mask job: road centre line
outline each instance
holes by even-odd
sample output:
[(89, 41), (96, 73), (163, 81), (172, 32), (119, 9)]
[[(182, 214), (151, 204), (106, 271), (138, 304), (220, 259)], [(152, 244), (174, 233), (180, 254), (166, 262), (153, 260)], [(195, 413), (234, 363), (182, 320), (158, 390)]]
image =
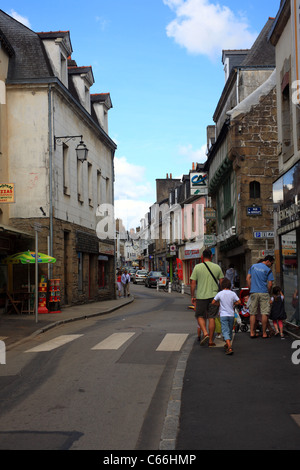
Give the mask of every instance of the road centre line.
[(24, 351), (28, 353), (31, 352), (41, 352), (50, 351), (60, 347), (63, 345), (73, 341), (84, 335), (63, 335), (58, 337), (57, 337), (47, 342), (26, 351)]

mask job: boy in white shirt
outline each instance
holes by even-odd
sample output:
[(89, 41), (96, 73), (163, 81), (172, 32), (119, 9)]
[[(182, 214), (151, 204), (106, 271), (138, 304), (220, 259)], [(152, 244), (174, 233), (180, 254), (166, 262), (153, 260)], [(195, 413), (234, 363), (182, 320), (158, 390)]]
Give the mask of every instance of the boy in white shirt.
[(231, 284), (230, 279), (224, 278), (222, 282), (222, 289), (214, 298), (212, 302), (213, 305), (220, 304), (220, 311), (219, 311), (222, 330), (222, 334), (226, 343), (226, 355), (233, 355), (232, 342), (232, 336), (234, 321), (234, 309), (235, 305), (240, 305), (241, 302), (237, 295), (231, 289)]

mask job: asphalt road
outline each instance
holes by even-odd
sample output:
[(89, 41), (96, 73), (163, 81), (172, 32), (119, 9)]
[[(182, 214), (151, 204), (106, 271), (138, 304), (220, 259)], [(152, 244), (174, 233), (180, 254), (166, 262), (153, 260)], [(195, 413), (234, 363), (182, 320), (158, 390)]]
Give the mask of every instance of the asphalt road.
[(164, 423), (177, 364), (187, 339), (195, 334), (195, 325), (192, 312), (187, 309), (188, 297), (179, 294), (157, 293), (155, 289), (147, 289), (143, 286), (130, 286), (136, 298), (133, 303), (111, 314), (60, 326), (17, 346), (8, 352), (5, 365), (0, 370), (0, 449), (21, 450), (118, 450), (159, 449)]

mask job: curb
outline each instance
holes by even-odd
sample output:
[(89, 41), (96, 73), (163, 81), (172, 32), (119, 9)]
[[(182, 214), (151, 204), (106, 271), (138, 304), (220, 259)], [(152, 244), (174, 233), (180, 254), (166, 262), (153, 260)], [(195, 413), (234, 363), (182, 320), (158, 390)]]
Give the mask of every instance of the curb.
[(17, 346), (35, 337), (59, 326), (65, 324), (94, 317), (99, 316), (105, 315), (113, 312), (117, 310), (134, 302), (135, 298), (132, 296), (129, 300), (121, 305), (118, 305), (114, 307), (98, 313), (86, 314), (82, 314), (82, 315), (54, 322), (44, 327), (40, 328), (33, 333), (18, 341), (12, 343), (5, 349), (8, 351)]

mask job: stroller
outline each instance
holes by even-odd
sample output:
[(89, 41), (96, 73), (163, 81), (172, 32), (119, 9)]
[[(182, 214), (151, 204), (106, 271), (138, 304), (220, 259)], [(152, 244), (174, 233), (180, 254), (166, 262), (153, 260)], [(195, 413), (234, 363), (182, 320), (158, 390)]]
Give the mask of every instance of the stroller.
[(241, 305), (237, 306), (235, 310), (237, 311), (235, 312), (239, 315), (240, 321), (239, 323), (238, 321), (238, 327), (237, 332), (239, 329), (243, 332), (248, 332), (250, 325), (250, 316), (249, 309), (247, 305), (248, 300), (249, 298), (250, 292), (249, 288), (242, 288), (239, 296), (241, 303)]

